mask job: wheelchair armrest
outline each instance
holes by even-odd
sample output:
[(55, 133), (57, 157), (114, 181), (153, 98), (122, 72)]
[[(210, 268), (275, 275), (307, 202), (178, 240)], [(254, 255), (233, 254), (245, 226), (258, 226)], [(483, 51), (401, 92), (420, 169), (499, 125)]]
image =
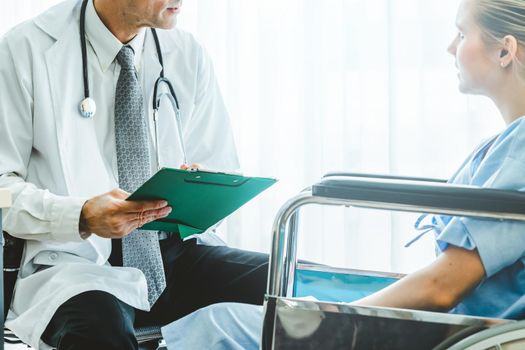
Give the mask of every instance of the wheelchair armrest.
[(384, 209), (457, 214), (485, 217), (525, 220), (525, 193), (517, 191), (495, 189), (449, 184), (421, 179), (410, 179), (395, 177), (360, 174), (350, 174), (334, 173), (312, 186), (312, 196), (334, 199), (348, 200), (350, 205), (380, 208)]
[(379, 174), (360, 173), (346, 172), (339, 172), (333, 171), (335, 172), (330, 172), (324, 175), (324, 179), (331, 177), (352, 177), (373, 179), (394, 180), (401, 180), (418, 181), (436, 183), (447, 183), (446, 179), (429, 178), (419, 177), (413, 177), (393, 175)]
[(444, 183), (440, 181), (413, 179), (409, 180), (375, 175), (333, 173), (312, 186), (310, 190), (304, 191), (290, 199), (281, 207), (276, 216), (272, 230), (272, 251), (270, 257), (268, 288), (268, 295), (279, 296), (289, 296), (297, 264), (297, 238), (299, 209), (309, 204), (347, 206), (424, 213), (496, 219), (517, 220), (525, 221), (525, 192), (477, 187)]

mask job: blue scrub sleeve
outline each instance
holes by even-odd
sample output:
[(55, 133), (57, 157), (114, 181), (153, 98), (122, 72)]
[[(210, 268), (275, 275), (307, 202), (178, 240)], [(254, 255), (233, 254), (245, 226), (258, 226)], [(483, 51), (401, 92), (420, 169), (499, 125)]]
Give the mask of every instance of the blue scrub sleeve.
[(525, 255), (525, 222), (515, 221), (504, 221), (483, 219), (469, 218), (453, 218), (450, 222), (436, 238), (439, 250), (444, 251), (451, 245), (470, 250), (477, 249), (483, 264), (487, 278), (491, 277), (503, 269), (513, 264)]
[[(478, 219), (480, 218), (454, 217), (438, 234), (436, 239), (439, 250), (444, 251), (450, 244), (469, 250), (477, 249), (485, 269), (486, 276), (489, 278), (505, 268), (513, 264), (525, 255), (525, 221)], [(517, 120), (513, 123), (497, 138), (484, 158), (478, 154), (473, 157), (472, 162), (465, 167), (462, 172), (463, 176), (456, 179), (458, 183), (490, 188), (525, 191), (525, 121), (525, 117)]]

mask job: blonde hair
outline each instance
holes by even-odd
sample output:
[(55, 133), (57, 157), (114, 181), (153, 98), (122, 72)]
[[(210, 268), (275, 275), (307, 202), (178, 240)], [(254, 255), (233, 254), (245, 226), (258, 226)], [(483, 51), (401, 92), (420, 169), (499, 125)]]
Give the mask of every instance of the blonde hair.
[[(508, 35), (515, 37), (521, 50), (525, 50), (525, 0), (476, 0), (478, 12), (476, 11), (477, 22), (483, 34), (485, 42), (489, 45), (494, 45), (502, 42), (503, 38)], [(516, 64), (514, 66), (515, 73), (518, 73), (521, 78), (525, 79), (525, 66), (516, 54), (514, 61)]]

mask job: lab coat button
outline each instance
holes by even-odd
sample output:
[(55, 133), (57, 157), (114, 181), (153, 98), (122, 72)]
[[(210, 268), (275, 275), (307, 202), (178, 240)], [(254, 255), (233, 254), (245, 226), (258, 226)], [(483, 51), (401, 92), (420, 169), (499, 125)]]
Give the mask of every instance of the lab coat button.
[(52, 253), (50, 253), (49, 258), (52, 261), (54, 261), (58, 259), (58, 254), (54, 252)]

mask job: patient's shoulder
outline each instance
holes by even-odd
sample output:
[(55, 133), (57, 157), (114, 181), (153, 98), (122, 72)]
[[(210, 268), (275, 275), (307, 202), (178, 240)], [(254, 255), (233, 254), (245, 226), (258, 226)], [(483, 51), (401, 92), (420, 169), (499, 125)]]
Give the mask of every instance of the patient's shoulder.
[(503, 154), (516, 160), (521, 160), (525, 162), (525, 117), (521, 117), (509, 125), (498, 137), (495, 142), (494, 148), (499, 151)]
[(514, 136), (520, 134), (524, 134), (525, 132), (525, 116), (522, 116), (513, 122), (503, 131), (501, 135), (504, 137)]

